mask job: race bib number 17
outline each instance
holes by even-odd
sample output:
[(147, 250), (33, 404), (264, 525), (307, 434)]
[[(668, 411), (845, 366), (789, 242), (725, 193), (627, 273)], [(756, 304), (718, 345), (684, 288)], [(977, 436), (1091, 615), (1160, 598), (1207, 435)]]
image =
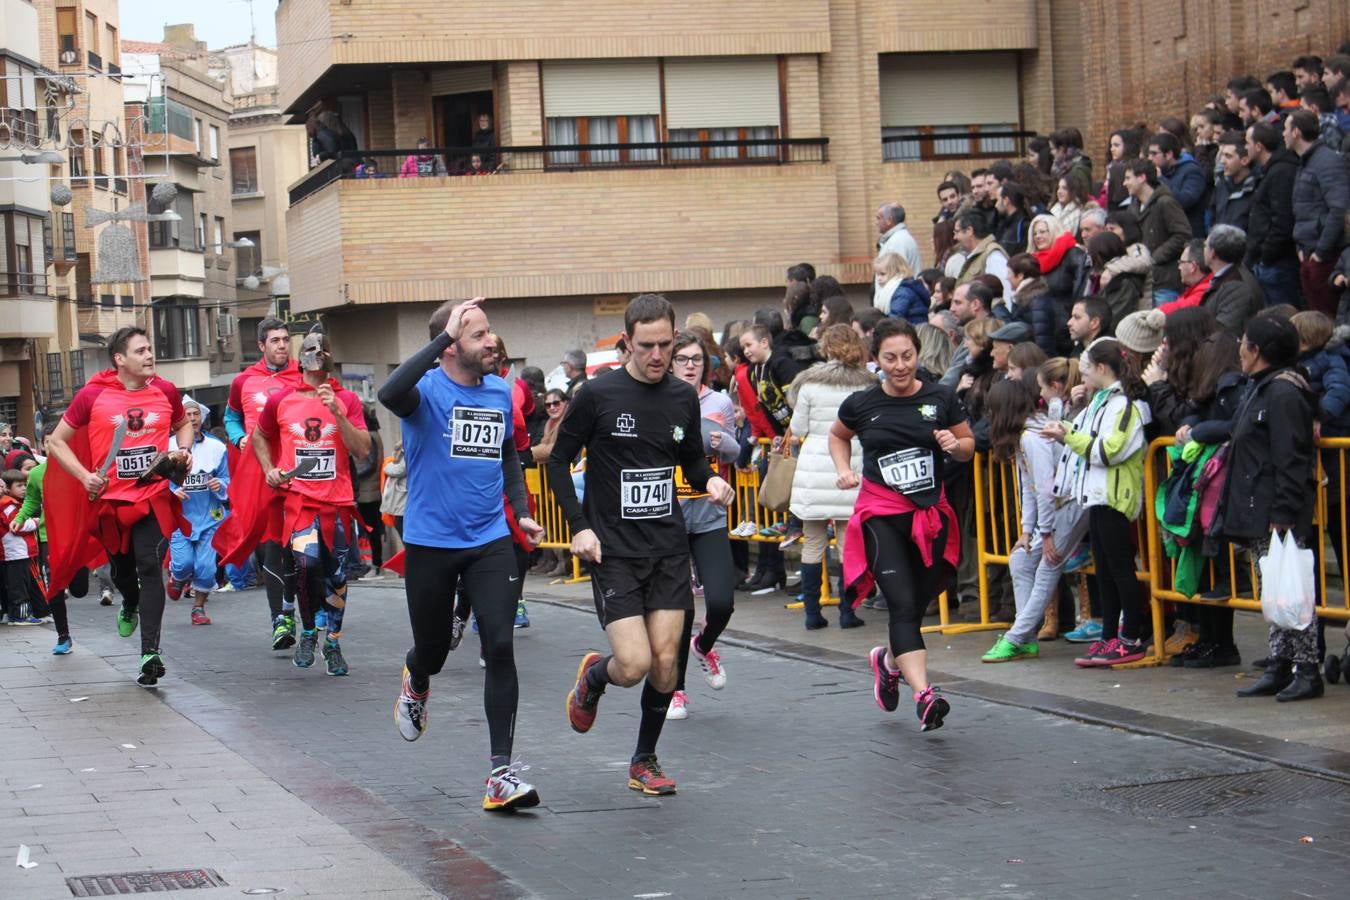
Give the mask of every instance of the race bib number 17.
[(455, 458), (479, 459), (500, 461), (502, 444), (505, 437), (505, 421), (503, 412), (499, 410), (462, 407), (455, 407), (450, 423), (451, 456)]

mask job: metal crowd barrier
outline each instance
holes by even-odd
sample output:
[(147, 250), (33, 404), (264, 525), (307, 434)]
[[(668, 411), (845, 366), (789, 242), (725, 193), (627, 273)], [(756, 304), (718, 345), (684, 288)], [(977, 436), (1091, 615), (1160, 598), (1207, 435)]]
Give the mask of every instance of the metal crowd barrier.
[[(567, 519), (548, 487), (546, 467), (540, 465), (525, 470), (527, 489), (534, 499), (536, 510), (535, 520), (545, 529), (545, 539), (539, 546), (546, 549), (570, 550), (572, 535)], [(573, 584), (589, 581), (589, 576), (582, 574), (579, 559), (574, 554), (570, 557), (571, 565), (571, 576), (560, 580), (560, 583)]]

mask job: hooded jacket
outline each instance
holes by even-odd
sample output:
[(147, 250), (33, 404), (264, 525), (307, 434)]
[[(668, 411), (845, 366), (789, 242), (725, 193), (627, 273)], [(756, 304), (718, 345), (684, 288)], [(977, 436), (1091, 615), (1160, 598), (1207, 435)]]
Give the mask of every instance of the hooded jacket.
[(1305, 376), (1311, 392), (1318, 400), (1318, 417), (1322, 423), (1322, 434), (1328, 437), (1350, 435), (1350, 368), (1347, 364), (1347, 347), (1334, 338), (1323, 349), (1304, 353), (1299, 358), (1298, 367)]
[[(838, 361), (829, 361), (811, 367), (798, 374), (789, 389), (788, 398), (793, 408), (791, 427), (793, 434), (803, 440), (793, 480), (790, 508), (792, 514), (803, 520), (846, 520), (852, 515), (858, 491), (854, 489), (843, 491), (836, 486), (836, 470), (830, 455), (828, 435), (838, 416), (839, 406), (853, 393), (876, 386), (876, 378), (865, 369), (849, 367)], [(862, 462), (861, 446), (855, 436), (852, 442), (851, 466), (854, 472), (861, 472)]]
[(1295, 258), (1293, 195), (1300, 164), (1298, 157), (1282, 145), (1272, 155), (1263, 168), (1249, 211), (1247, 264), (1252, 268), (1258, 263), (1272, 265)]
[(908, 321), (916, 327), (927, 323), (931, 296), (927, 287), (920, 278), (905, 278), (897, 285), (889, 300), (886, 312), (891, 317)]
[(1066, 430), (1064, 451), (1057, 469), (1056, 497), (1074, 501), (1085, 509), (1095, 506), (1109, 506), (1132, 521), (1138, 518), (1143, 502), (1143, 460), (1148, 444), (1144, 431), (1152, 413), (1146, 402), (1129, 400), (1118, 381), (1108, 389), (1097, 391), (1092, 400)]
[(1259, 175), (1253, 171), (1239, 184), (1234, 184), (1228, 176), (1220, 176), (1215, 185), (1213, 207), (1213, 223), (1232, 225), (1246, 232), (1249, 227), (1250, 212), (1260, 180)]
[(1295, 181), (1293, 195), (1293, 210), (1294, 216), (1293, 237), (1299, 249), (1306, 253), (1316, 253), (1321, 260), (1331, 262), (1341, 247), (1346, 210), (1350, 203), (1350, 182), (1347, 178), (1346, 160), (1323, 144), (1315, 143), (1302, 157), (1302, 164)]
[(1181, 284), (1177, 261), (1193, 234), (1187, 215), (1165, 184), (1159, 184), (1145, 204), (1132, 198), (1130, 208), (1137, 214), (1144, 244), (1149, 248), (1153, 262), (1153, 290), (1172, 290), (1180, 292)]
[(1186, 214), (1193, 236), (1202, 237), (1207, 233), (1205, 222), (1205, 201), (1212, 179), (1196, 161), (1189, 152), (1183, 152), (1174, 167), (1167, 174), (1161, 174), (1161, 182), (1166, 185), (1179, 205)]

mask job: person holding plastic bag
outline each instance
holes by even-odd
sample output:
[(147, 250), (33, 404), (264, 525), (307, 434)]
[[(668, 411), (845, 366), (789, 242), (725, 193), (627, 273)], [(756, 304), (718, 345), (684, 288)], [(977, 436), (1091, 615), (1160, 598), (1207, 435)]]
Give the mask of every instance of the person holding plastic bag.
[[(1294, 369), (1299, 350), (1298, 332), (1288, 319), (1274, 315), (1253, 317), (1247, 324), (1239, 350), (1242, 368), (1252, 382), (1234, 417), (1229, 448), (1229, 467), (1220, 505), (1218, 531), (1231, 540), (1245, 544), (1257, 564), (1258, 596), (1268, 596), (1263, 583), (1272, 573), (1274, 559), (1264, 559), (1280, 540), (1280, 556), (1291, 547), (1282, 541), (1290, 531), (1298, 546), (1315, 546), (1312, 522), (1316, 486), (1313, 421), (1315, 401), (1303, 376)], [(1274, 695), (1281, 702), (1320, 697), (1325, 689), (1319, 669), (1319, 625), (1313, 624), (1301, 629), (1270, 624), (1267, 670), (1257, 682), (1237, 692), (1241, 697)], [(1297, 555), (1304, 567), (1308, 557)]]

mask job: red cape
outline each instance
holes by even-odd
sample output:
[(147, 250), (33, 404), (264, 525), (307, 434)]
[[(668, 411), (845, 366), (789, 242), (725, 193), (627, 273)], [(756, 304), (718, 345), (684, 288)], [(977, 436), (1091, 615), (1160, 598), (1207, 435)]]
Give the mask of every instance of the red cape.
[[(54, 460), (47, 468), (43, 486), (43, 516), (48, 538), (50, 580), (46, 586), (46, 597), (50, 599), (66, 588), (81, 568), (94, 568), (106, 561), (109, 552), (97, 535), (102, 532), (109, 540), (117, 526), (115, 515), (108, 515), (111, 505), (100, 502), (91, 502), (83, 485)], [(143, 514), (155, 514), (166, 534), (173, 534), (174, 526), (190, 534), (190, 524), (181, 517), (181, 505), (171, 492), (165, 491), (166, 502), (157, 497), (145, 506)], [(79, 428), (69, 443), (70, 448), (82, 465), (92, 472), (102, 460), (93, 461), (86, 428)], [(110, 387), (117, 383), (116, 373), (108, 368), (89, 378), (89, 385)]]
[(269, 488), (256, 456), (250, 448), (242, 452), (231, 445), (228, 450), (228, 463), (231, 475), (227, 495), (231, 513), (217, 528), (211, 543), (222, 559), (222, 564), (241, 565), (261, 543), (280, 540), (280, 520), (283, 493)]

